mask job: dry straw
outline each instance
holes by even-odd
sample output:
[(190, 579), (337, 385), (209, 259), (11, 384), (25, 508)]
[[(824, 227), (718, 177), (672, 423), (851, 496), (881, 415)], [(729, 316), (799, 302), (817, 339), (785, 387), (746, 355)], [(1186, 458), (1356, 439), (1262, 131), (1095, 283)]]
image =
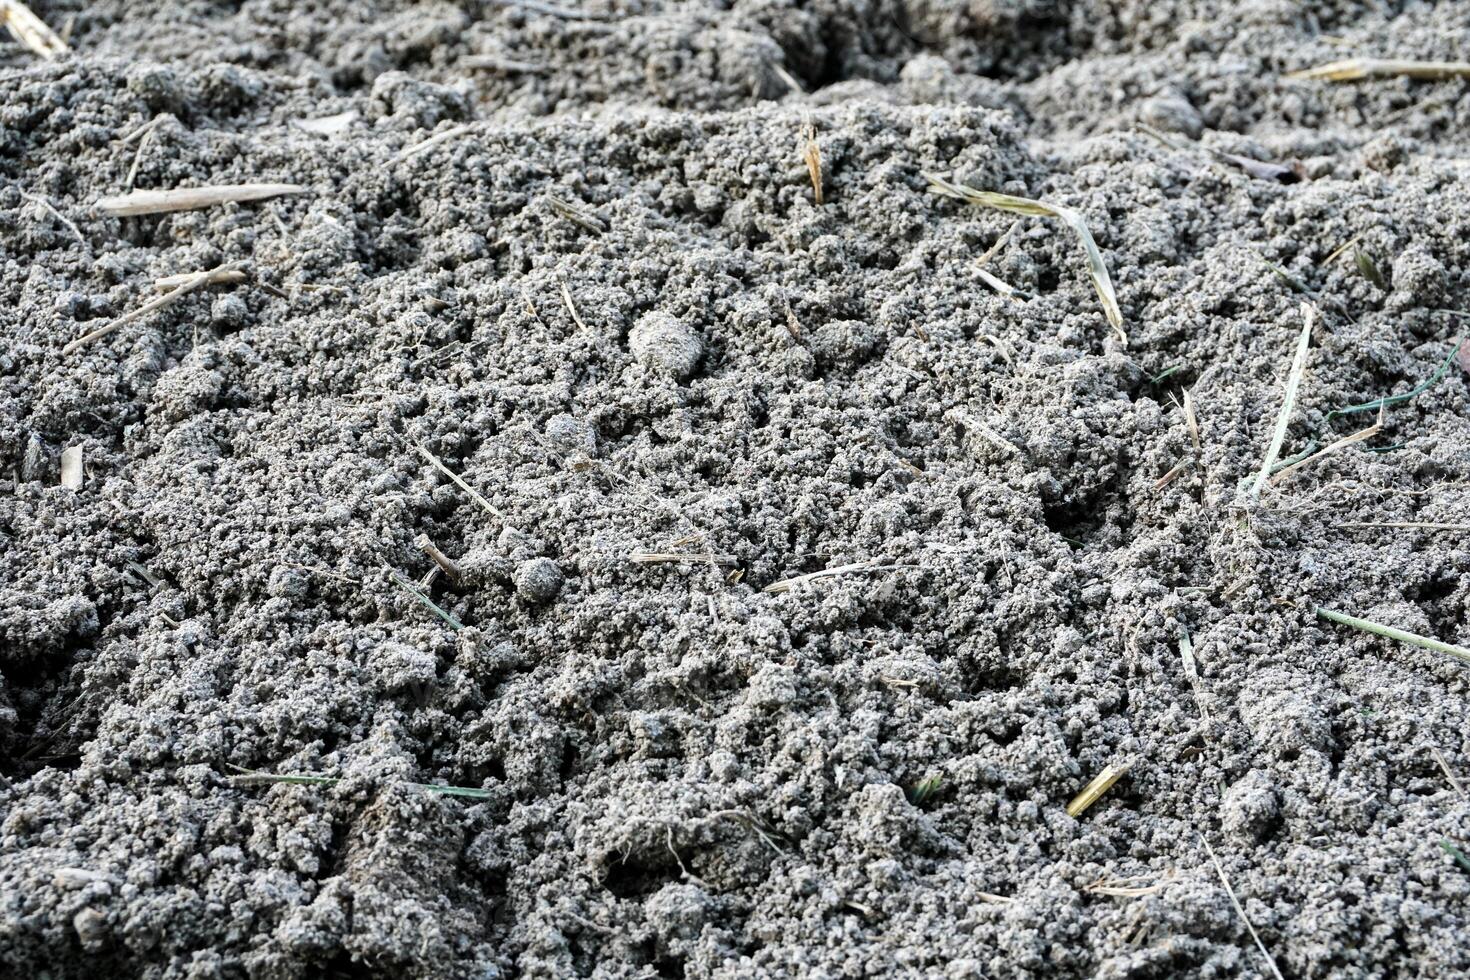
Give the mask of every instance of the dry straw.
[(1125, 347), (1128, 342), (1114, 288), (1102, 255), (1084, 219), (1080, 213), (1069, 208), (1043, 201), (976, 189), (965, 185), (950, 182), (932, 173), (924, 173), (933, 192), (978, 205), (1016, 214), (1057, 219), (1067, 225), (1077, 236), (1086, 256), (1089, 273), (1101, 301), (1106, 317)]
[(100, 198), (92, 207), (101, 214), (124, 217), (198, 209), (228, 203), (244, 203), (284, 196), (309, 193), (309, 189), (301, 185), (284, 183), (260, 183), (252, 184), (219, 185), (203, 187), (135, 191), (127, 194)]
[(15, 39), (41, 58), (52, 60), (65, 54), (70, 50), (65, 41), (52, 30), (24, 3), (19, 0), (0, 0), (0, 20)]
[(1380, 78), (1401, 77), (1429, 80), (1440, 80), (1470, 76), (1470, 62), (1396, 60), (1388, 59), (1355, 58), (1336, 61), (1286, 74), (1285, 78), (1341, 82)]

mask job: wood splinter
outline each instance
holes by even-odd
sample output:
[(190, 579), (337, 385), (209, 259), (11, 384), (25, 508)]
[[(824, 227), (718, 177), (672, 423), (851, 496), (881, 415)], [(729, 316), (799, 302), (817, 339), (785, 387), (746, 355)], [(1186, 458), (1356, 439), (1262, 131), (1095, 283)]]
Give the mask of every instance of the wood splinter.
[(461, 568), (432, 543), (427, 534), (421, 533), (416, 537), (414, 544), (430, 558), (450, 577), (457, 580), (461, 577)]
[(240, 262), (223, 265), (211, 270), (191, 273), (178, 277), (166, 277), (155, 284), (160, 288), (165, 288), (165, 283), (176, 283), (173, 288), (135, 310), (116, 319), (67, 343), (61, 350), (64, 356), (154, 311), (167, 307), (200, 287), (215, 283), (232, 283), (240, 280), (233, 278), (239, 271)]

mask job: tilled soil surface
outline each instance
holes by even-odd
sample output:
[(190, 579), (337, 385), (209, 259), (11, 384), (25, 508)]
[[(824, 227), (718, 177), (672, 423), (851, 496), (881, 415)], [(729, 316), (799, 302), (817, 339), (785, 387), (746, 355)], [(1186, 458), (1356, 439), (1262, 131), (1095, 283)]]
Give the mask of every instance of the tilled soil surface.
[[(50, 978), (585, 977), (1452, 977), (1470, 973), (1470, 665), (1317, 618), (1319, 606), (1464, 646), (1470, 642), (1470, 350), (1470, 202), (1470, 79), (1290, 80), (1286, 72), (1342, 58), (1454, 59), (1470, 51), (1470, 3), (1218, 3), (1205, 0), (782, 0), (169, 3), (65, 0), (31, 6), (73, 49), (49, 62), (14, 42), (0, 50), (0, 975)], [(1124, 319), (1110, 325), (1069, 227), (933, 194), (926, 175), (1074, 208), (1100, 245)], [(180, 212), (110, 217), (95, 201), (132, 191), (262, 182), (299, 183), (304, 193)], [(1372, 426), (1377, 411), (1340, 411), (1394, 394), (1377, 431), (1258, 485), (1306, 314), (1315, 320), (1282, 460)], [(228, 266), (237, 272), (76, 344), (160, 296), (156, 279)], [(1067, 803), (1109, 764), (1128, 772), (1076, 818)], [(83, 477), (64, 486), (62, 453), (81, 449)]]

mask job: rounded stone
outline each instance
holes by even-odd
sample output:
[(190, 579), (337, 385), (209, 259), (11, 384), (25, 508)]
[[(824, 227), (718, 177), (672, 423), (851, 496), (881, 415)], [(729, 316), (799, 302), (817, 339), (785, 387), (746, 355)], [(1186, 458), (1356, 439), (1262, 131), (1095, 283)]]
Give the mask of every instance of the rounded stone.
[(680, 381), (685, 380), (693, 374), (703, 354), (703, 344), (697, 333), (686, 323), (667, 313), (655, 311), (641, 317), (629, 334), (629, 349), (636, 359), (654, 373)]
[(518, 595), (524, 600), (534, 603), (543, 603), (551, 601), (560, 593), (564, 580), (564, 576), (559, 566), (553, 560), (544, 557), (531, 559), (520, 564), (516, 570), (514, 580)]

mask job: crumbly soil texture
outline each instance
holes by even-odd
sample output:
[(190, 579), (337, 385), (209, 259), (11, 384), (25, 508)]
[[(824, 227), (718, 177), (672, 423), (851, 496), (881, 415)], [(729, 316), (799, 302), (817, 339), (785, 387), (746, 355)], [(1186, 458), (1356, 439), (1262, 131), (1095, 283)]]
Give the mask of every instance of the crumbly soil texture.
[[(0, 67), (0, 974), (44, 978), (593, 977), (1390, 978), (1470, 975), (1470, 663), (1320, 619), (1319, 606), (1462, 646), (1470, 643), (1470, 363), (1470, 304), (1470, 80), (1387, 77), (1342, 83), (1286, 75), (1344, 57), (1451, 60), (1470, 50), (1470, 3), (1159, 0), (312, 0), (60, 0), (29, 5), (71, 48), (50, 61), (6, 37)], [(1123, 316), (1110, 324), (1072, 226), (934, 194), (927, 176), (1072, 208), (1097, 240)], [(115, 215), (95, 202), (131, 192), (265, 182), (301, 185), (294, 194), (175, 212)], [(1331, 450), (1261, 482), (1306, 315), (1313, 321), (1279, 460)], [(1081, 814), (1067, 805), (1109, 765), (1127, 772)], [(137, 315), (179, 274), (232, 269)]]

